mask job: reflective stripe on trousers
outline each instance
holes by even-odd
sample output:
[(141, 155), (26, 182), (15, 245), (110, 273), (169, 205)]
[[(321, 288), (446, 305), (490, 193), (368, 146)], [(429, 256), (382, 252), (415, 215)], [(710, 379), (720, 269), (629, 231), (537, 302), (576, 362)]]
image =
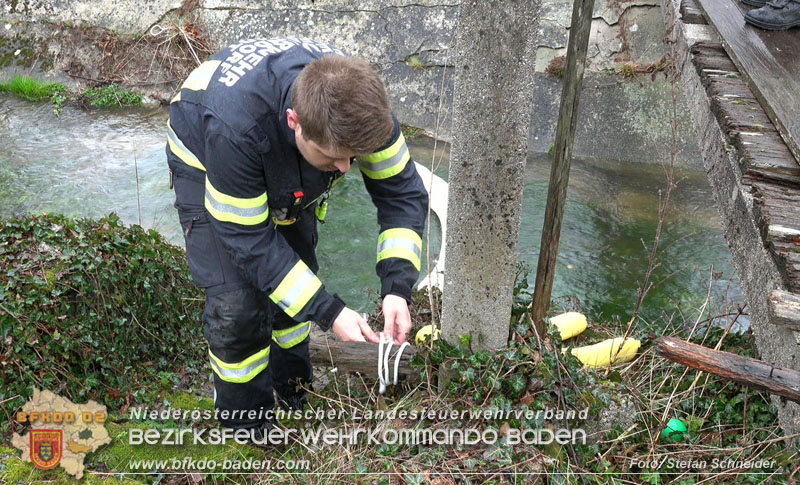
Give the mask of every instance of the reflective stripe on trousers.
[(251, 381), (254, 377), (268, 366), (269, 360), (270, 347), (267, 347), (252, 355), (240, 362), (232, 363), (226, 363), (217, 357), (209, 350), (210, 363), (214, 372), (224, 381), (238, 383), (247, 382)]
[(282, 348), (287, 349), (293, 347), (306, 339), (311, 332), (312, 322), (308, 321), (286, 329), (280, 330), (273, 330), (272, 337), (273, 341), (277, 343)]

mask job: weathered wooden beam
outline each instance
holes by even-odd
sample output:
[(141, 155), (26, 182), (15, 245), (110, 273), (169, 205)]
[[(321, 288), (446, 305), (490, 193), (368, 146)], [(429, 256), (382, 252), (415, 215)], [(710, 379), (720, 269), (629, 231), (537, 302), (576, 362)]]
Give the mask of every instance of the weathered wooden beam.
[(769, 320), (772, 324), (800, 331), (800, 295), (780, 290), (775, 290), (768, 296), (769, 304)]
[[(377, 379), (378, 367), (378, 344), (365, 342), (342, 342), (326, 335), (312, 335), (309, 346), (310, 359), (312, 363), (332, 366), (337, 368), (341, 372), (358, 372)], [(407, 378), (419, 375), (418, 371), (413, 370), (410, 365), (410, 361), (417, 351), (416, 347), (410, 345), (405, 348), (400, 360), (398, 375)], [(394, 371), (394, 362), (399, 346), (393, 345), (390, 350), (389, 367), (392, 379)]]
[(714, 350), (672, 337), (659, 337), (655, 342), (659, 354), (669, 360), (757, 389), (781, 396), (793, 401), (800, 403), (800, 372), (789, 369), (778, 368), (759, 360), (741, 356), (727, 352)]
[(703, 12), (694, 0), (683, 0), (680, 6), (681, 20), (687, 24), (706, 24), (707, 22), (703, 15)]

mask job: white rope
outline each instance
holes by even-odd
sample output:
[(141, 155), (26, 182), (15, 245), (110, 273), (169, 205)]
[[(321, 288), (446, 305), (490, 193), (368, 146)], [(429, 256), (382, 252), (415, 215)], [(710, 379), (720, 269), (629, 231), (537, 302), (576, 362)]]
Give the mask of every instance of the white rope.
[[(391, 348), (394, 344), (393, 338), (380, 333), (380, 337), (378, 351), (378, 366), (379, 388), (379, 393), (384, 394), (390, 382), (390, 368), (389, 361)], [(393, 385), (397, 385), (400, 361), (404, 350), (410, 343), (404, 342), (397, 351), (394, 363), (395, 364), (394, 371)], [(385, 350), (383, 345), (386, 345)]]
[(379, 390), (380, 394), (384, 394), (386, 389), (386, 384), (384, 380), (382, 367), (383, 361), (383, 348), (385, 340), (385, 337), (383, 333), (380, 333), (380, 337), (378, 349), (378, 368), (379, 386)]
[(392, 384), (397, 385), (398, 379), (398, 373), (399, 365), (403, 351), (409, 344), (407, 341), (402, 344), (397, 352), (395, 360), (394, 379)]
[(389, 385), (389, 362), (390, 350), (394, 343), (393, 338), (389, 336), (386, 336), (386, 341), (385, 339), (386, 347), (384, 350), (384, 356), (383, 369), (384, 375), (383, 380), (385, 384), (384, 389), (385, 393), (385, 387)]
[(149, 36), (156, 37), (168, 31), (170, 29), (162, 27), (160, 24), (155, 24), (150, 28), (149, 32)]

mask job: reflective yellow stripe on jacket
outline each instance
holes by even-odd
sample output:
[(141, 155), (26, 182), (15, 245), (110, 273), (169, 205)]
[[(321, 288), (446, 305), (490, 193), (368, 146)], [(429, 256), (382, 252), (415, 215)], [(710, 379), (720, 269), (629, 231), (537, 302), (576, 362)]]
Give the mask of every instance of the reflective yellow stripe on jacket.
[(206, 170), (203, 164), (199, 160), (184, 144), (178, 137), (171, 126), (169, 119), (167, 123), (168, 133), (168, 143), (171, 151), (175, 155), (183, 162), (190, 166), (205, 172)]
[(223, 381), (237, 383), (249, 382), (268, 366), (269, 360), (270, 347), (267, 347), (238, 363), (227, 363), (218, 358), (209, 349), (210, 362), (213, 370)]
[[(222, 62), (219, 60), (211, 60), (203, 63), (190, 73), (188, 77), (181, 86), (181, 90), (186, 89), (196, 91), (206, 90), (214, 73)], [(172, 99), (170, 103), (174, 103), (181, 100), (181, 92), (180, 89), (176, 96)]]
[(219, 221), (232, 222), (243, 225), (255, 225), (263, 222), (267, 220), (268, 216), (267, 196), (266, 192), (254, 198), (239, 198), (224, 194), (218, 190), (214, 188), (207, 176), (206, 178), (205, 189), (205, 207), (210, 214)]
[(299, 313), (314, 296), (323, 284), (301, 259), (298, 261), (281, 282), (272, 294), (270, 294), (270, 299), (284, 311), (289, 317), (293, 317)]
[(272, 335), (273, 340), (282, 348), (287, 349), (291, 348), (305, 340), (308, 335), (310, 334), (312, 326), (312, 322), (308, 321), (286, 329), (278, 330), (273, 330)]
[[(193, 91), (199, 91), (206, 90), (215, 72), (221, 63), (219, 60), (211, 60), (203, 63), (193, 71), (184, 82), (176, 95), (171, 101), (172, 104), (181, 100), (181, 90), (186, 89)], [(178, 158), (188, 165), (206, 172), (206, 169), (196, 156), (189, 150), (177, 136), (168, 119), (168, 141), (170, 149)]]
[(389, 147), (381, 151), (369, 155), (357, 157), (358, 164), (360, 169), (364, 175), (372, 179), (385, 179), (402, 172), (406, 165), (410, 159), (410, 155), (402, 132), (397, 141)]
[(400, 228), (392, 228), (381, 233), (378, 240), (377, 255), (377, 262), (390, 258), (401, 258), (410, 261), (419, 272), (421, 265), (421, 253), (422, 242), (420, 236), (414, 231), (410, 229)]

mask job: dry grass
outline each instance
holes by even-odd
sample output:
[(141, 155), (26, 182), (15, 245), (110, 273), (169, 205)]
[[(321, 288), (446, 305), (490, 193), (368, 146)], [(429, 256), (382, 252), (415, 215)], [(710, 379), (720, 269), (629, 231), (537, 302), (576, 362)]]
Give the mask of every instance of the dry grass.
[(191, 71), (216, 51), (217, 47), (209, 39), (201, 18), (195, 8), (193, 0), (187, 0), (171, 19), (155, 25), (148, 32), (134, 36), (122, 36), (109, 31), (92, 27), (77, 27), (61, 25), (61, 35), (73, 38), (76, 46), (91, 41), (97, 48), (97, 59), (86, 59), (73, 57), (66, 72), (69, 76), (84, 81), (91, 86), (118, 84), (130, 88), (167, 85), (176, 89)]

